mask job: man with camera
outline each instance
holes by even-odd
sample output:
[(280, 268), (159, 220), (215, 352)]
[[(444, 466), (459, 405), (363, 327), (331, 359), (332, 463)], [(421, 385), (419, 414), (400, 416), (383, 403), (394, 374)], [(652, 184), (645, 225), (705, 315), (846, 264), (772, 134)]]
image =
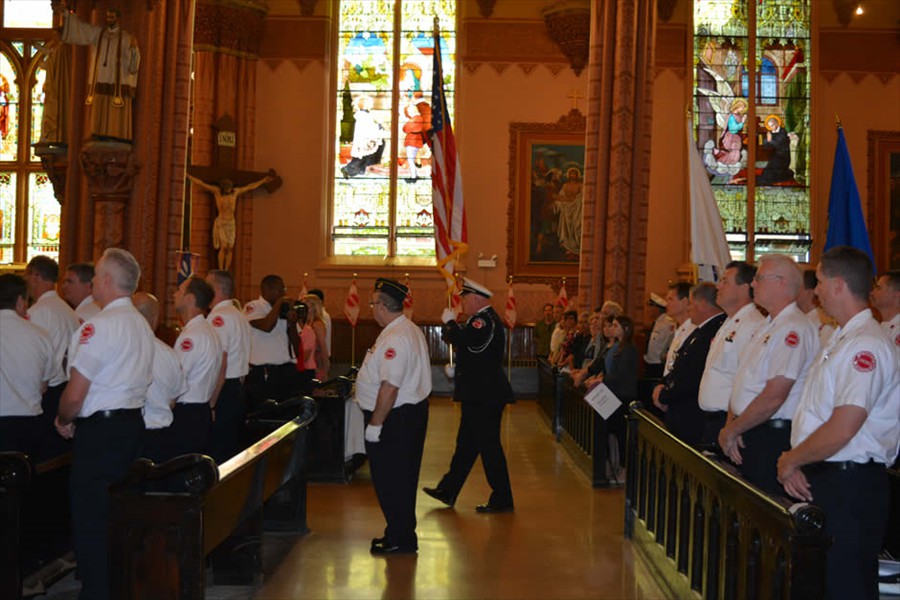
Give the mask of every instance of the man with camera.
[(253, 404), (257, 405), (268, 399), (283, 400), (296, 394), (300, 386), (295, 363), (300, 340), (296, 325), (297, 315), (293, 308), (291, 300), (285, 295), (286, 289), (282, 277), (271, 274), (264, 277), (260, 284), (260, 297), (246, 304), (243, 313), (251, 326), (249, 368), (245, 381), (245, 388)]

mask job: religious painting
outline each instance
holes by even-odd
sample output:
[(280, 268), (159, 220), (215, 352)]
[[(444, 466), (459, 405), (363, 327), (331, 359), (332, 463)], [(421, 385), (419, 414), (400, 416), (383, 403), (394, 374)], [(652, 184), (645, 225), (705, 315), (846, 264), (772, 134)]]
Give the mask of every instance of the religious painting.
[(881, 273), (887, 270), (900, 270), (900, 131), (879, 131), (869, 130), (868, 135), (868, 186), (867, 223), (876, 263), (876, 272)]
[(508, 231), (508, 271), (517, 281), (554, 283), (563, 277), (571, 279), (577, 278), (580, 252), (583, 202), (585, 121), (584, 116), (575, 109), (555, 123), (510, 123), (509, 193), (510, 201)]

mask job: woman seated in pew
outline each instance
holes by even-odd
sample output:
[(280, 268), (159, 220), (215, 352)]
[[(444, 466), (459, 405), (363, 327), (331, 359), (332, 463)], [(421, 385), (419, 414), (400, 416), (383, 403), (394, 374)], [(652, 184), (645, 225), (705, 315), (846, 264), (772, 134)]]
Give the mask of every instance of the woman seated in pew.
[(600, 317), (601, 334), (593, 360), (587, 366), (572, 372), (574, 386), (587, 385), (588, 380), (604, 372), (605, 370), (605, 359), (606, 355), (612, 346), (617, 340), (612, 336), (612, 324), (615, 319), (614, 316)]
[(557, 367), (562, 371), (571, 371), (576, 365), (580, 365), (583, 360), (584, 353), (591, 341), (592, 335), (589, 330), (590, 312), (582, 312), (579, 317), (577, 323), (574, 333), (566, 339), (562, 345), (560, 356), (557, 363)]

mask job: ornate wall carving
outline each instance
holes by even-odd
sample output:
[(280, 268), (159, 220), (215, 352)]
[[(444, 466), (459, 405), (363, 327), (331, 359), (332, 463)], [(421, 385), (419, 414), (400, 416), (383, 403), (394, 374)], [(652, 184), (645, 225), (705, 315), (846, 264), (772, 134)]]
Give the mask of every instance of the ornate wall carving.
[(199, 0), (196, 5), (195, 28), (195, 49), (230, 54), (252, 58), (258, 58), (264, 28), (264, 18), (268, 12), (263, 4), (249, 0), (243, 0), (240, 4), (215, 0)]

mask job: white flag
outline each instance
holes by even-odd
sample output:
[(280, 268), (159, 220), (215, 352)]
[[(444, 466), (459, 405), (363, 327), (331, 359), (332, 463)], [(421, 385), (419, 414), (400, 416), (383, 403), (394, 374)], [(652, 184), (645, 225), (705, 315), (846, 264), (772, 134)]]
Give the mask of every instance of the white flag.
[(716, 282), (721, 276), (726, 265), (731, 259), (721, 217), (707, 172), (693, 138), (692, 121), (687, 119), (687, 145), (689, 164), (691, 210), (691, 259), (698, 267), (698, 280)]

